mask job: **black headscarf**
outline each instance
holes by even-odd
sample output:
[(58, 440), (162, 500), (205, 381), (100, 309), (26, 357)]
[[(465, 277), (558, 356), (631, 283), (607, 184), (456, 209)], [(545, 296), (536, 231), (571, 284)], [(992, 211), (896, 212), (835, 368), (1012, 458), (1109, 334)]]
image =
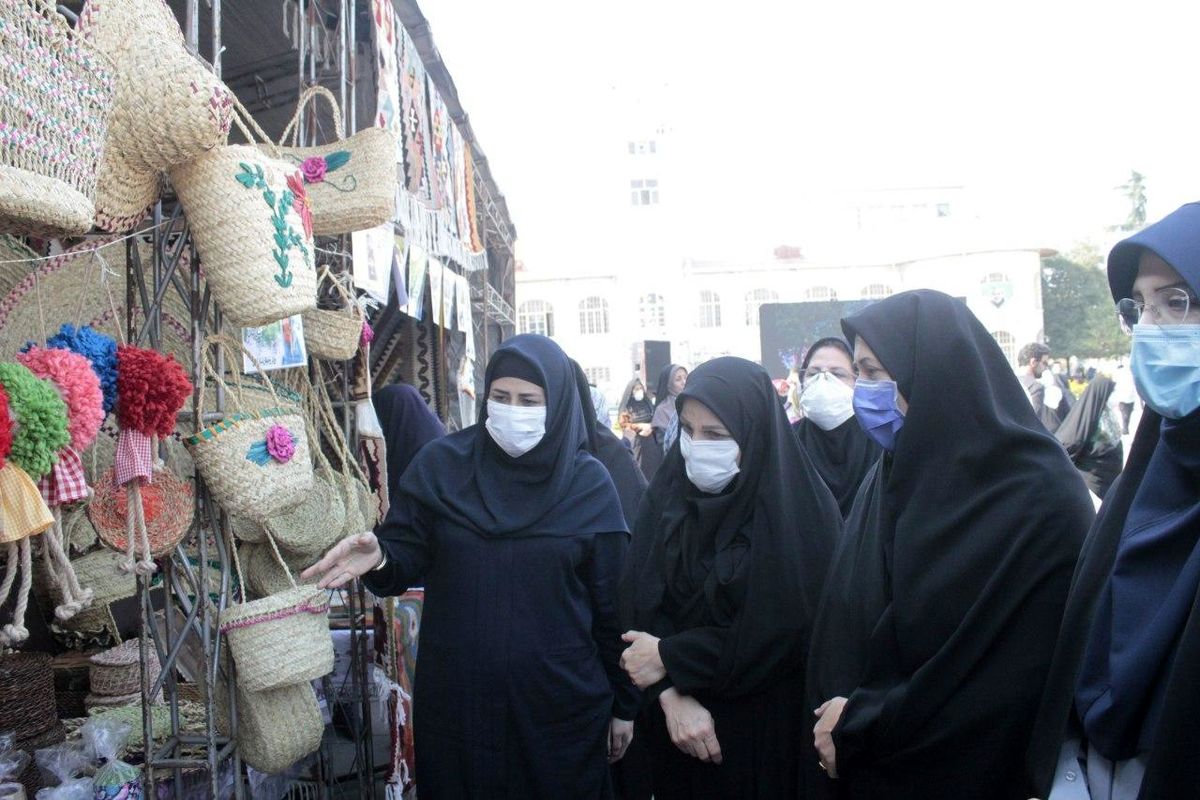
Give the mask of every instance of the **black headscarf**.
[(664, 403), (672, 399), (671, 389), (672, 377), (677, 370), (687, 369), (681, 365), (672, 363), (662, 369), (659, 374), (656, 384), (656, 391), (654, 405), (655, 412)]
[(1108, 403), (1114, 387), (1113, 380), (1099, 374), (1088, 386), (1055, 432), (1055, 436), (1065, 448), (1069, 456), (1083, 475), (1089, 489), (1102, 499), (1121, 470), (1123, 458), (1123, 448), (1119, 436), (1111, 441), (1100, 441), (1095, 438), (1104, 414), (1108, 412)]
[(632, 529), (641, 500), (647, 486), (646, 480), (636, 464), (630, 451), (612, 431), (596, 418), (594, 406), (591, 402), (586, 375), (578, 363), (572, 360), (575, 373), (577, 389), (580, 393), (582, 409), (586, 419), (594, 421), (588, 440), (588, 451), (600, 461), (608, 472), (617, 490), (627, 524)]
[[(881, 454), (883, 449), (866, 435), (854, 416), (828, 432), (810, 420), (802, 418), (793, 427), (807, 454), (836, 499), (843, 516), (848, 516), (862, 482)], [(806, 353), (800, 368), (802, 376), (816, 351), (825, 348), (836, 348), (846, 353), (853, 363), (852, 350), (841, 337), (827, 337), (816, 342)]]
[(645, 388), (640, 379), (635, 378), (628, 383), (622, 395), (618, 409), (618, 414), (628, 412), (630, 416), (629, 421), (635, 423), (649, 423), (652, 419), (654, 407), (649, 397), (644, 394), (642, 400), (635, 400), (632, 396), (636, 386), (642, 386), (644, 393)]
[(395, 384), (384, 387), (373, 395), (372, 402), (383, 429), (386, 448), (389, 497), (396, 497), (401, 476), (417, 452), (429, 441), (445, 436), (445, 429), (441, 422), (427, 407), (420, 394), (414, 387), (404, 384)]
[(487, 416), (486, 403), (479, 423), (428, 445), (417, 455), (402, 488), (433, 512), (486, 537), (510, 535), (526, 536), (618, 532), (628, 532), (613, 484), (603, 466), (587, 450), (589, 424), (585, 422), (571, 362), (558, 345), (544, 336), (526, 333), (507, 340), (495, 353), (486, 372), (485, 397), (489, 394), (498, 364), (513, 357), (527, 366), (545, 389), (547, 408), (545, 436), (532, 450), (514, 459), (496, 445), (484, 426)]
[[(678, 441), (670, 448), (639, 511), (623, 594), (632, 626), (662, 637), (660, 652), (673, 684), (683, 693), (704, 691), (727, 698), (751, 694), (802, 667), (804, 650), (826, 569), (841, 523), (836, 504), (789, 429), (787, 419), (766, 371), (745, 359), (726, 357), (706, 362), (690, 375), (688, 386), (678, 399), (679, 408), (689, 397), (707, 406), (731, 432), (741, 451), (740, 472), (722, 494), (703, 494), (688, 480)], [(717, 659), (692, 658), (695, 649), (716, 650)]]
[(1059, 444), (1041, 425), (999, 346), (963, 303), (940, 292), (922, 290), (898, 294), (872, 305), (842, 322), (848, 341), (862, 336), (910, 404), (894, 450), (874, 468), (850, 517), (828, 581), (812, 643), (808, 688), (811, 707), (838, 695), (850, 698), (834, 734), (840, 784), (858, 786), (863, 795), (904, 799), (968, 795), (980, 799), (1017, 797), (1021, 762), (1078, 548), (1094, 512), (1084, 485)]
[[(1149, 750), (1140, 798), (1192, 798), (1200, 785), (1200, 694), (1195, 687), (1200, 668), (1200, 411), (1179, 420), (1165, 420), (1146, 407), (1125, 468), (1110, 491), (1080, 559), (1030, 753), (1033, 786), (1047, 786), (1053, 774), (1055, 757), (1070, 718), (1081, 719), (1088, 742), (1108, 758), (1118, 761)], [(1200, 290), (1200, 204), (1189, 204), (1117, 245), (1108, 258), (1108, 276), (1114, 300), (1130, 296), (1142, 251), (1151, 250), (1176, 269), (1195, 293)]]

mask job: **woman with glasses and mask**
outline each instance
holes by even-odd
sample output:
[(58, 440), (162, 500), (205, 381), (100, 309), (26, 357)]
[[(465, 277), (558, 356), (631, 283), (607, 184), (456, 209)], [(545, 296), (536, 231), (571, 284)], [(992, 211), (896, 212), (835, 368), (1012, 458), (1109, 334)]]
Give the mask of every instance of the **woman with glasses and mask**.
[(642, 502), (622, 588), (623, 616), (630, 624), (622, 665), (648, 698), (638, 729), (649, 750), (655, 800), (693, 800), (697, 798), (784, 800), (798, 796), (801, 766), (815, 763), (815, 754), (804, 740), (804, 658), (821, 586), (842, 521), (836, 503), (794, 437), (766, 370), (748, 361), (724, 356), (697, 367), (678, 399), (680, 433)]
[(792, 426), (802, 445), (837, 501), (844, 517), (848, 515), (861, 484), (882, 452), (881, 447), (867, 436), (854, 418), (852, 400), (855, 377), (852, 364), (853, 358), (849, 345), (840, 337), (829, 337), (816, 341), (805, 355), (800, 369), (801, 387), (799, 402), (804, 417)]
[(1200, 302), (1200, 204), (1192, 203), (1116, 245), (1108, 259), (1108, 279), (1122, 322), (1132, 333), (1131, 371), (1145, 407), (1125, 468), (1109, 492), (1080, 557), (1029, 754), (1031, 793), (1055, 799), (1173, 800), (1200, 796), (1200, 580)]
[(886, 452), (868, 477), (850, 515), (827, 581), (809, 652), (808, 695), (816, 723), (813, 733), (824, 774), (812, 788), (812, 796), (881, 800), (968, 798), (975, 800), (1026, 800), (1021, 768), (1079, 548), (1094, 513), (1087, 490), (1059, 444), (1042, 426), (1001, 348), (963, 302), (939, 292), (918, 289), (881, 300), (843, 321), (844, 334), (853, 344), (858, 377), (853, 400), (858, 423)]
[(321, 588), (338, 588), (359, 575), (376, 596), (397, 595), (422, 578), (426, 591), (414, 690), (415, 756), (421, 798), (608, 798), (612, 792), (607, 764), (620, 758), (631, 739), (639, 695), (618, 667), (621, 648), (616, 589), (629, 537), (620, 501), (605, 468), (586, 450), (591, 419), (585, 420), (571, 362), (557, 345), (543, 336), (521, 335), (506, 341), (488, 363), (483, 422), (432, 442), (421, 449), (402, 476), (388, 516), (376, 534), (366, 533), (343, 540), (303, 576), (320, 578)]

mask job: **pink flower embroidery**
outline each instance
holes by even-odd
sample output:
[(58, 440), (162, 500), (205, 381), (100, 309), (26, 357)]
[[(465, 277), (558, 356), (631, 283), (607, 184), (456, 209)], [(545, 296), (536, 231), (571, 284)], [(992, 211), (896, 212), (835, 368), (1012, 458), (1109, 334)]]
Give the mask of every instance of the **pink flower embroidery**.
[(303, 179), (300, 173), (295, 173), (287, 178), (288, 187), (293, 192), (293, 208), (301, 218), (306, 235), (310, 239), (313, 235), (311, 200), (308, 198)]
[(361, 345), (364, 347), (368, 345), (373, 341), (374, 337), (373, 327), (364, 319), (361, 337)]
[(295, 452), (295, 441), (286, 427), (277, 424), (272, 426), (266, 433), (266, 446), (268, 454), (278, 462), (283, 463), (291, 459)]
[(325, 158), (320, 156), (315, 156), (304, 160), (301, 165), (301, 171), (305, 182), (309, 184), (318, 183), (323, 181), (326, 175), (327, 167)]

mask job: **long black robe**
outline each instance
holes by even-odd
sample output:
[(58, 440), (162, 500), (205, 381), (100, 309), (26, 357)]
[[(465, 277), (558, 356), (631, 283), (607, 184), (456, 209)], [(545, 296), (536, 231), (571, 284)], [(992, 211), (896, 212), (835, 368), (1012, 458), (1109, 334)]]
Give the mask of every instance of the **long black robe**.
[(889, 800), (952, 798), (1024, 800), (1021, 765), (1080, 542), (1092, 517), (1092, 506), (1082, 481), (1058, 443), (1044, 430), (995, 340), (961, 302), (941, 293), (922, 290), (893, 295), (843, 322), (848, 341), (861, 334), (910, 404), (893, 453), (884, 456), (867, 480), (851, 514), (827, 581), (809, 656), (809, 709), (838, 695), (849, 699), (833, 735), (839, 779), (818, 778), (812, 795)]
[[(639, 695), (620, 669), (621, 635), (617, 612), (617, 586), (628, 538), (618, 496), (602, 465), (586, 451), (587, 430), (568, 358), (546, 337), (523, 335), (509, 340), (498, 352), (523, 360), (542, 377), (547, 397), (546, 434), (539, 444), (520, 458), (511, 458), (494, 444), (483, 423), (430, 443), (419, 452), (401, 479), (391, 513), (378, 532), (388, 563), (381, 572), (367, 575), (367, 586), (378, 595), (398, 594), (422, 577), (426, 590), (414, 691), (416, 777), (421, 798), (605, 798), (611, 793), (606, 759), (608, 726), (612, 717), (633, 718)], [(494, 358), (486, 376), (489, 389), (493, 379)]]
[[(827, 565), (842, 524), (836, 503), (796, 440), (767, 373), (759, 366), (739, 358), (719, 358), (700, 366), (691, 376), (678, 405), (691, 397), (709, 407), (731, 431), (741, 450), (740, 472), (723, 493), (703, 494), (688, 481), (678, 442), (671, 447), (641, 506), (621, 596), (632, 628), (656, 635), (668, 677), (651, 691), (638, 734), (648, 739), (656, 800), (683, 798), (792, 798), (798, 793), (800, 763), (817, 758), (805, 736), (809, 725), (803, 705), (804, 654)], [(712, 713), (724, 761), (719, 765), (707, 764), (682, 753), (670, 741), (657, 696), (668, 686), (693, 697)]]
[(859, 490), (867, 475), (882, 454), (882, 449), (864, 433), (856, 418), (852, 417), (835, 428), (827, 432), (808, 419), (800, 419), (793, 427), (801, 444), (835, 498), (844, 517), (848, 516)]
[(1108, 408), (1108, 402), (1114, 387), (1113, 381), (1105, 376), (1097, 376), (1088, 386), (1054, 433), (1066, 449), (1069, 456), (1082, 475), (1089, 490), (1099, 497), (1103, 498), (1121, 471), (1123, 463), (1123, 447), (1117, 428), (1113, 440), (1106, 440), (1100, 435), (1103, 415), (1112, 413)]

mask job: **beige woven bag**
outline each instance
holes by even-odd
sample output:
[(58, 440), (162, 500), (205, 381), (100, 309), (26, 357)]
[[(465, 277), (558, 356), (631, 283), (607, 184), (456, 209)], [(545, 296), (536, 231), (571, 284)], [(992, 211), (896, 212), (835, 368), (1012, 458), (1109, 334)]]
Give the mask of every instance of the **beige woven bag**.
[(315, 388), (317, 410), (325, 433), (334, 445), (334, 451), (341, 463), (342, 473), (341, 487), (346, 508), (346, 536), (356, 535), (372, 529), (377, 521), (375, 498), (369, 487), (369, 480), (359, 464), (343, 433), (342, 427), (338, 424), (332, 404), (323, 384), (319, 383)]
[(43, 236), (79, 235), (90, 230), (95, 213), (96, 171), (101, 157), (116, 78), (114, 65), (68, 25), (48, 0), (5, 0), (0, 5), (0, 233), (33, 234)]
[(365, 317), (355, 298), (351, 276), (347, 273), (335, 275), (325, 265), (320, 271), (319, 286), (329, 285), (341, 300), (343, 307), (337, 310), (315, 309), (303, 312), (303, 326), (307, 351), (310, 356), (325, 360), (344, 361), (353, 358), (357, 353), (361, 343)]
[[(220, 334), (205, 339), (202, 373), (206, 382), (211, 379), (224, 388), (235, 412), (185, 440), (196, 467), (214, 500), (231, 515), (259, 523), (300, 503), (313, 484), (313, 472), (303, 416), (295, 409), (282, 407), (269, 379), (263, 378), (263, 383), (274, 399), (275, 407), (250, 412), (242, 399), (241, 356), (245, 352), (240, 343)], [(223, 346), (235, 380), (232, 389), (214, 367), (208, 353), (209, 345)], [(198, 413), (202, 414), (205, 393), (201, 393)]]
[[(369, 127), (346, 138), (339, 105), (333, 94), (323, 86), (311, 86), (299, 98), (296, 111), (280, 138), (282, 157), (300, 169), (313, 206), (313, 229), (316, 235), (339, 235), (376, 227), (393, 220), (398, 183), (397, 134), (389, 128)], [(298, 121), (305, 107), (318, 97), (325, 99), (331, 107), (337, 140), (327, 144), (309, 147), (298, 147)]]
[[(268, 144), (266, 150), (250, 145), (219, 146), (169, 171), (190, 226), (202, 261), (203, 272), (215, 298), (233, 326), (250, 327), (264, 325), (316, 307), (316, 277), (311, 208), (300, 170), (274, 156), (274, 145)], [(252, 128), (261, 140), (267, 138), (239, 104), (234, 119), (249, 141), (256, 140)]]

